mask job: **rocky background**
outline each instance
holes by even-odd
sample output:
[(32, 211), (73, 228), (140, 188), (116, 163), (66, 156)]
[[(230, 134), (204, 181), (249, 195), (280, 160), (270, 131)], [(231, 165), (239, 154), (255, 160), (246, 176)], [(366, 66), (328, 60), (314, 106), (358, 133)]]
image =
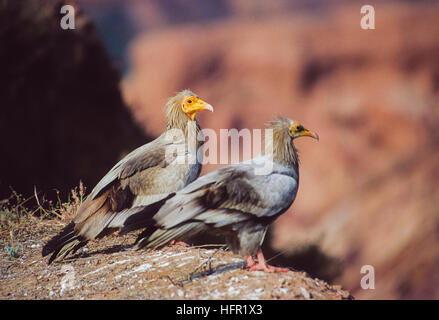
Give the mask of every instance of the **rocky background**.
[[(10, 23), (1, 22), (0, 34), (13, 44), (0, 48), (2, 68), (2, 116), (0, 120), (2, 137), (2, 187), (10, 185), (27, 192), (34, 184), (42, 188), (69, 188), (82, 178), (90, 188), (124, 152), (160, 133), (164, 128), (163, 105), (168, 97), (182, 88), (190, 88), (215, 107), (215, 113), (199, 115), (202, 128), (262, 128), (265, 122), (276, 115), (285, 115), (296, 119), (320, 134), (320, 143), (302, 138), (296, 144), (301, 153), (301, 186), (294, 206), (273, 225), (265, 250), (272, 255), (282, 252), (276, 261), (335, 283), (340, 283), (357, 298), (390, 299), (439, 299), (439, 277), (436, 272), (439, 266), (439, 134), (439, 39), (439, 5), (434, 1), (369, 1), (375, 8), (376, 30), (361, 30), (361, 1), (287, 1), (215, 0), (168, 1), (77, 0), (75, 4), (96, 24), (96, 32), (84, 15), (84, 26), (69, 34), (47, 26), (47, 37), (37, 39), (34, 27), (11, 23), (18, 18), (8, 13)], [(364, 290), (360, 288), (361, 268), (366, 264), (375, 268), (375, 290)], [(204, 167), (203, 174), (219, 166)], [(56, 20), (56, 9), (48, 16)], [(120, 83), (115, 67), (123, 76)], [(64, 42), (66, 51), (57, 51)]]
[(17, 1), (0, 1), (0, 104), (1, 108), (0, 121), (1, 147), (0, 168), (0, 199), (6, 198), (10, 193), (10, 187), (26, 195), (33, 194), (33, 188), (50, 192), (55, 187), (64, 195), (82, 179), (87, 186), (93, 186), (123, 154), (149, 140), (147, 135), (135, 125), (131, 114), (122, 99), (119, 88), (120, 74), (113, 65), (92, 23), (81, 11), (77, 10), (76, 29), (67, 31), (60, 28), (60, 8), (64, 2), (21, 0)]

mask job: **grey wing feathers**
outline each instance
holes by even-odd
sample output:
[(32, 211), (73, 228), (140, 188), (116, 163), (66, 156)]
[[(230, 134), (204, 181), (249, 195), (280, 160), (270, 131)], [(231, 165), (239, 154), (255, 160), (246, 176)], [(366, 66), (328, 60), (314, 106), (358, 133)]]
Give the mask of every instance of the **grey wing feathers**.
[(165, 244), (170, 239), (175, 239), (181, 236), (188, 236), (209, 227), (218, 228), (231, 228), (235, 225), (247, 221), (255, 221), (270, 220), (287, 209), (294, 200), (297, 189), (297, 181), (292, 176), (274, 172), (268, 175), (255, 175), (247, 165), (225, 167), (219, 170), (210, 173), (200, 178), (178, 192), (164, 204), (154, 217), (156, 229), (145, 234), (150, 238), (139, 241), (138, 247), (146, 246), (151, 247), (157, 247)]
[[(274, 174), (266, 176), (255, 176), (245, 170), (231, 170), (227, 172), (219, 172), (204, 180), (204, 186), (198, 180), (176, 193), (174, 197), (168, 200), (154, 218), (162, 226), (169, 228), (191, 219), (201, 220), (211, 224), (216, 220), (223, 222), (229, 220), (233, 223), (239, 217), (243, 219), (272, 216), (277, 214), (292, 203), (297, 187), (295, 179), (286, 175)], [(192, 192), (193, 184), (197, 184), (197, 189)]]
[(167, 144), (164, 140), (164, 136), (162, 135), (155, 140), (136, 149), (119, 161), (99, 182), (92, 191), (90, 195), (91, 199), (95, 199), (98, 195), (116, 180), (126, 178), (141, 170), (151, 167), (159, 165), (165, 161), (165, 149)]
[[(203, 205), (209, 208), (213, 208), (217, 210), (242, 212), (242, 214), (250, 214), (259, 217), (275, 215), (284, 208), (289, 206), (294, 200), (295, 195), (297, 191), (297, 183), (296, 179), (288, 175), (274, 171), (270, 174), (266, 175), (255, 175), (251, 165), (239, 165), (222, 168), (224, 170), (218, 170), (202, 188), (208, 191), (202, 200)], [(191, 185), (177, 193), (177, 196), (184, 193)]]

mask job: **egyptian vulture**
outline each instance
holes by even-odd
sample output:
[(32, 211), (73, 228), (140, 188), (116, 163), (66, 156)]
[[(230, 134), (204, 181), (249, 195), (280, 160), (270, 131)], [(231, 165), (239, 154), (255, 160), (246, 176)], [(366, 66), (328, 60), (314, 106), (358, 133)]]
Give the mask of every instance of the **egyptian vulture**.
[[(247, 267), (251, 270), (262, 270), (266, 272), (281, 272), (289, 269), (270, 266), (266, 263), (261, 248), (268, 227), (272, 222), (289, 208), (295, 199), (299, 182), (299, 163), (298, 154), (293, 142), (296, 137), (309, 136), (318, 140), (318, 135), (306, 128), (296, 121), (286, 118), (278, 118), (268, 123), (273, 135), (271, 152), (267, 152), (253, 159), (224, 167), (203, 176), (168, 197), (160, 206), (157, 213), (152, 216), (150, 211), (158, 209), (150, 206), (128, 218), (125, 222), (121, 234), (149, 225), (139, 236), (136, 242), (136, 248), (158, 248), (166, 244), (172, 239), (185, 240), (202, 232), (208, 231), (225, 235), (228, 246), (235, 252), (247, 258)], [(264, 172), (260, 170), (262, 165), (272, 170)], [(253, 259), (257, 256), (258, 263)]]
[(117, 163), (98, 183), (87, 198), (80, 206), (73, 220), (56, 236), (45, 245), (42, 251), (43, 256), (53, 253), (48, 263), (61, 260), (69, 254), (74, 252), (91, 240), (105, 235), (122, 226), (125, 219), (144, 206), (161, 200), (171, 193), (177, 191), (196, 179), (199, 175), (201, 170), (201, 160), (197, 155), (198, 149), (202, 147), (204, 140), (199, 126), (195, 118), (196, 113), (202, 110), (214, 111), (212, 106), (201, 99), (190, 90), (183, 90), (167, 101), (167, 120), (166, 131), (156, 139), (134, 150)]

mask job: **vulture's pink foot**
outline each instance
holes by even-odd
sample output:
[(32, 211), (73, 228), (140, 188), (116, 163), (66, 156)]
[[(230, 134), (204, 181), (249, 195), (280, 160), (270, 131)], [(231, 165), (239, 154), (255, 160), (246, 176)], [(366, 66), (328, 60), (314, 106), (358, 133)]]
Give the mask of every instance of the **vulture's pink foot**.
[(181, 246), (187, 248), (185, 247), (189, 247), (190, 246), (186, 243), (182, 241), (171, 240), (170, 245), (176, 245)]
[(267, 264), (261, 249), (259, 249), (257, 254), (258, 260), (257, 264), (250, 254), (247, 259), (247, 267), (249, 271), (263, 271), (269, 273), (284, 272), (286, 272), (291, 271), (287, 268), (284, 268), (272, 266)]

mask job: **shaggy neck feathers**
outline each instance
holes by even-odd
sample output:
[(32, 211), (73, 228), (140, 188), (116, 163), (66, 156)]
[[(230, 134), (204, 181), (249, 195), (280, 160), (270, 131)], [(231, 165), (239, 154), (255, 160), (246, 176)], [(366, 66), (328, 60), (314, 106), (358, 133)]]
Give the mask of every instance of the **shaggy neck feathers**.
[[(189, 124), (195, 124), (196, 131), (195, 134), (195, 139), (198, 135), (201, 130), (199, 125), (196, 120), (192, 121), (183, 111), (181, 107), (183, 101), (187, 96), (194, 95), (190, 90), (184, 90), (172, 98), (169, 99), (166, 105), (166, 113), (167, 121), (166, 130), (177, 129), (182, 130), (187, 140), (188, 134), (188, 130), (193, 129), (193, 125)], [(201, 146), (205, 142), (197, 140), (197, 148)]]
[(273, 130), (273, 138), (272, 145), (273, 161), (279, 164), (297, 169), (299, 165), (298, 151), (294, 145), (293, 140), (289, 134), (290, 120), (284, 118), (280, 118), (272, 121), (268, 123), (268, 127)]

